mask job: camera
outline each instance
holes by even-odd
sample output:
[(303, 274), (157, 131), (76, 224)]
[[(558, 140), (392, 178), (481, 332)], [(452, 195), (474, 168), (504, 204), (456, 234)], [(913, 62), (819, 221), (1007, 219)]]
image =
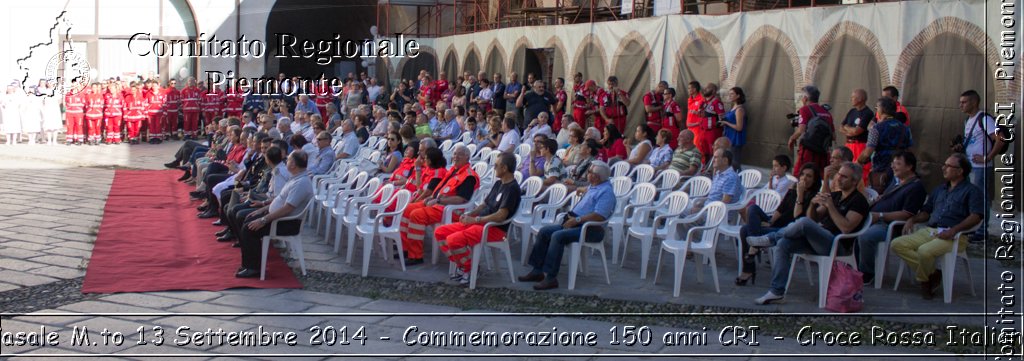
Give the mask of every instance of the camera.
[[(789, 121), (791, 127), (795, 128), (799, 126), (800, 117), (799, 113), (789, 113), (785, 115)], [(827, 111), (831, 111), (832, 108), (830, 104), (819, 104)]]

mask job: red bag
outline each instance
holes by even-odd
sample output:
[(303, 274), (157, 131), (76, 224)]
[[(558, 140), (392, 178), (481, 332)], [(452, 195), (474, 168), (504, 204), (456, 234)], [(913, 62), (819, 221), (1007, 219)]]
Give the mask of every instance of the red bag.
[(827, 291), (826, 304), (825, 308), (830, 311), (844, 313), (857, 312), (863, 309), (863, 274), (848, 263), (840, 261), (833, 262)]

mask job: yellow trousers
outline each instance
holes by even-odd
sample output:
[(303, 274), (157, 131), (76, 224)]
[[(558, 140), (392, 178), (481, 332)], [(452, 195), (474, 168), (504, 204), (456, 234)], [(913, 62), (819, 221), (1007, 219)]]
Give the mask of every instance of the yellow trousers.
[[(894, 253), (904, 260), (915, 273), (915, 280), (922, 282), (927, 281), (929, 277), (935, 270), (935, 259), (951, 251), (954, 241), (940, 239), (933, 236), (933, 232), (938, 232), (936, 228), (924, 227), (910, 234), (902, 236), (893, 240), (890, 247)], [(968, 244), (966, 235), (961, 235), (958, 252), (964, 252)]]

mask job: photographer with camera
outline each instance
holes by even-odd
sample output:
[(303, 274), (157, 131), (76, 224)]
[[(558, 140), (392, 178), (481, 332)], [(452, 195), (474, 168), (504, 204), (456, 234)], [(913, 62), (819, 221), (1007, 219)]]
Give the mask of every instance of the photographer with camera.
[(819, 89), (812, 85), (808, 85), (803, 88), (801, 100), (802, 106), (798, 111), (798, 121), (794, 132), (788, 140), (787, 147), (792, 148), (799, 143), (800, 146), (797, 153), (797, 160), (794, 169), (799, 171), (804, 163), (812, 162), (818, 167), (817, 171), (823, 174), (823, 166), (829, 162), (828, 151), (834, 138), (834, 130), (833, 119), (828, 108), (818, 104), (820, 93)]

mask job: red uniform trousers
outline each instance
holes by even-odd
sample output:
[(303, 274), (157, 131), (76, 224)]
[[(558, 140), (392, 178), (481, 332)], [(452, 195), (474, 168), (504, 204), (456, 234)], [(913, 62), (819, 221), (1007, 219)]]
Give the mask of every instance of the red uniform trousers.
[[(626, 128), (627, 121), (627, 117), (623, 116), (618, 116), (614, 117), (610, 117), (612, 118), (612, 122), (621, 133), (626, 134), (627, 132), (625, 126)], [(603, 128), (604, 127), (600, 128), (603, 132)]]
[(672, 127), (668, 126), (665, 126), (660, 129), (663, 129), (667, 130), (671, 133), (671, 137), (669, 143), (669, 144), (672, 149), (677, 149), (678, 145), (678, 136), (680, 132), (681, 131), (677, 128), (673, 126)]
[(87, 126), (88, 141), (99, 141), (103, 138), (101, 136), (102, 128), (102, 124), (103, 116), (93, 116), (85, 115)]
[[(552, 127), (553, 130), (560, 130), (562, 127), (562, 121), (565, 114), (564, 112), (557, 112), (554, 117), (554, 124)], [(583, 128), (584, 130), (587, 128)]]
[[(584, 130), (588, 127), (587, 123), (586, 114), (586, 109), (573, 108), (573, 117), (575, 122)], [(603, 131), (603, 129), (598, 129)]]
[[(484, 225), (480, 224), (467, 225), (460, 223), (454, 223), (437, 227), (434, 233), (434, 237), (440, 242), (439, 249), (447, 255), (449, 259), (465, 272), (470, 272), (472, 264), (472, 247), (480, 243), (482, 238)], [(505, 232), (496, 227), (491, 227), (488, 232), (488, 242), (501, 241), (505, 236)]]
[(162, 112), (149, 112), (148, 115), (147, 133), (150, 139), (157, 138), (161, 138), (161, 133), (163, 129), (163, 121), (164, 117)]
[(140, 116), (136, 117), (128, 117), (125, 119), (126, 137), (129, 139), (138, 139), (140, 132), (141, 124), (145, 118), (144, 116)]
[(203, 114), (203, 118), (204, 124), (208, 125), (212, 123), (216, 117), (220, 116), (223, 113), (216, 111), (204, 111)]
[(164, 118), (163, 123), (164, 127), (163, 134), (164, 136), (168, 136), (175, 133), (178, 125), (178, 110), (171, 111), (169, 110), (164, 112)]
[(710, 160), (713, 155), (713, 144), (716, 139), (722, 136), (722, 129), (700, 129), (699, 135), (695, 138), (695, 142), (702, 155), (703, 161), (705, 164)]
[(187, 111), (183, 111), (184, 119), (183, 127), (185, 134), (193, 136), (197, 134), (199, 121), (199, 110), (189, 110)]
[(106, 141), (109, 143), (116, 142), (120, 142), (121, 138), (121, 133), (122, 116), (105, 116), (104, 121), (106, 125)]
[(68, 143), (75, 142), (81, 142), (84, 140), (83, 125), (84, 113), (66, 113), (66, 140)]
[(422, 259), (426, 227), (440, 222), (443, 214), (443, 206), (437, 205), (428, 207), (422, 202), (417, 202), (408, 205), (403, 212), (403, 217), (400, 226), (400, 232), (402, 239), (403, 248), (408, 254), (408, 259)]
[(798, 150), (798, 154), (794, 170), (794, 175), (798, 177), (800, 176), (800, 170), (805, 163), (813, 162), (815, 164), (818, 174), (823, 174), (824, 168), (829, 162), (829, 156), (827, 153), (821, 154), (817, 153), (801, 148)]
[[(855, 162), (866, 147), (866, 143), (862, 142), (848, 142), (844, 145), (851, 150), (853, 154), (853, 158)], [(863, 180), (864, 184), (870, 186), (870, 179), (869, 175), (871, 167), (871, 163), (869, 162), (863, 165)]]

